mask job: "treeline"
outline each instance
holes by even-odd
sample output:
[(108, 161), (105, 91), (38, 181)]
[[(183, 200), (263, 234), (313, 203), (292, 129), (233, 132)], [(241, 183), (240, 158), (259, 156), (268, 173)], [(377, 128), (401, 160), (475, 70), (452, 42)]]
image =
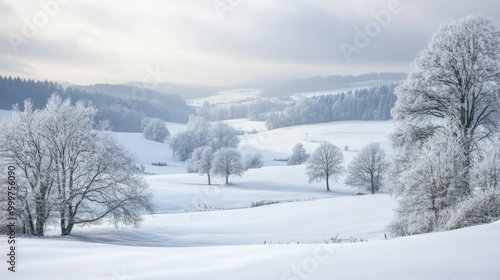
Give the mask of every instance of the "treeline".
[(294, 79), (286, 81), (282, 83), (266, 87), (264, 91), (264, 96), (272, 97), (285, 96), (290, 96), (297, 93), (313, 92), (347, 88), (362, 84), (374, 82), (382, 82), (385, 84), (403, 81), (406, 77), (406, 73), (369, 73), (357, 76), (347, 75), (342, 75), (322, 77), (318, 76), (304, 79)]
[(273, 129), (290, 126), (338, 121), (357, 120), (388, 120), (392, 118), (390, 112), (396, 100), (394, 93), (395, 85), (387, 86), (384, 85), (370, 88), (351, 91), (345, 93), (316, 96), (302, 99), (295, 103), (289, 105), (283, 112), (276, 112), (269, 114), (266, 121), (266, 125), (268, 129)]
[(28, 80), (19, 78), (5, 77), (0, 76), (0, 94), (2, 98), (0, 102), (0, 109), (10, 110), (13, 104), (18, 104), (21, 110), (25, 99), (31, 99), (35, 109), (42, 109), (53, 92), (57, 92), (63, 98), (70, 97), (73, 102), (81, 100), (90, 105), (95, 106), (98, 110), (95, 121), (108, 121), (113, 131), (136, 132), (140, 131), (141, 120), (146, 117), (159, 118), (168, 122), (174, 122), (187, 123), (189, 116), (193, 111), (182, 98), (176, 95), (160, 93), (151, 90), (122, 85), (95, 85), (84, 89), (75, 87), (64, 88), (61, 84), (53, 82)]

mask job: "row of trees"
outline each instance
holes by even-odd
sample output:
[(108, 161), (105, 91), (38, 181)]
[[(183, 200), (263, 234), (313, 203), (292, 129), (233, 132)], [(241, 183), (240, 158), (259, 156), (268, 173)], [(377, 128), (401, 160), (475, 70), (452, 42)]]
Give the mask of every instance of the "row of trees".
[(297, 102), (288, 106), (283, 112), (277, 112), (269, 114), (266, 121), (266, 125), (268, 129), (273, 129), (290, 126), (338, 121), (353, 120), (388, 120), (391, 118), (390, 111), (393, 106), (396, 99), (393, 92), (395, 85), (390, 86), (380, 86), (337, 94), (333, 94), (304, 98)]
[(188, 123), (186, 131), (178, 133), (170, 139), (170, 147), (173, 153), (173, 157), (179, 160), (184, 161), (190, 158), (194, 150), (197, 148), (205, 146), (210, 146), (214, 152), (222, 148), (237, 148), (239, 144), (238, 131), (224, 122), (218, 122), (212, 125), (202, 117), (191, 115)]
[(487, 222), (500, 218), (500, 144), (500, 134), (498, 128), (500, 120), (500, 33), (493, 25), (490, 20), (481, 15), (471, 16), (443, 25), (432, 38), (428, 46), (416, 59), (412, 64), (413, 68), (407, 79), (396, 91), (397, 101), (392, 112), (397, 127), (392, 137), (396, 153), (388, 178), (389, 185), (398, 200), (395, 219), (389, 227), (393, 235), (400, 236), (450, 229)]
[[(3, 166), (14, 166), (16, 174), (17, 197), (15, 211), (22, 233), (43, 237), (47, 223), (58, 221), (62, 235), (70, 234), (74, 226), (92, 223), (108, 218), (115, 223), (131, 224), (137, 226), (142, 221), (142, 212), (152, 212), (151, 193), (142, 177), (134, 175), (136, 170), (133, 158), (102, 126), (96, 126), (94, 119), (97, 110), (78, 101), (74, 106), (69, 99), (63, 100), (57, 95), (53, 95), (42, 110), (34, 110), (31, 101), (24, 102), (24, 111), (14, 108), (12, 118), (5, 121), (0, 125), (0, 160)], [(0, 194), (3, 201), (7, 198), (6, 187), (2, 187)], [(7, 211), (1, 210), (1, 223), (6, 223)]]
[[(330, 179), (337, 180), (344, 171), (344, 158), (341, 149), (334, 145), (328, 142), (324, 142), (309, 156), (303, 145), (299, 143), (294, 146), (292, 154), (288, 160), (288, 165), (298, 165), (303, 163), (307, 163), (307, 167), (306, 172), (309, 178), (309, 183), (326, 181), (327, 191), (330, 191)], [(371, 143), (363, 148), (355, 157), (347, 169), (347, 175), (345, 183), (350, 186), (369, 191), (373, 194), (381, 190), (384, 177), (389, 165), (385, 152), (378, 143)]]
[(186, 131), (178, 133), (170, 139), (170, 146), (173, 153), (173, 157), (179, 160), (187, 161), (186, 167), (188, 172), (203, 175), (207, 175), (208, 184), (211, 185), (211, 175), (225, 178), (225, 183), (229, 185), (229, 176), (240, 176), (247, 170), (253, 168), (259, 168), (263, 166), (262, 154), (257, 152), (253, 154), (248, 154), (244, 159), (240, 152), (236, 149), (240, 143), (237, 130), (231, 126), (223, 122), (210, 123), (200, 116), (191, 116)]
[(211, 175), (225, 178), (225, 184), (229, 184), (229, 176), (241, 176), (246, 170), (254, 168), (261, 168), (263, 165), (262, 153), (248, 154), (244, 162), (240, 152), (233, 148), (221, 148), (214, 153), (212, 147), (204, 146), (195, 149), (192, 154), (191, 158), (187, 162), (187, 170), (191, 173), (197, 173), (201, 175), (207, 175), (208, 185), (211, 185)]

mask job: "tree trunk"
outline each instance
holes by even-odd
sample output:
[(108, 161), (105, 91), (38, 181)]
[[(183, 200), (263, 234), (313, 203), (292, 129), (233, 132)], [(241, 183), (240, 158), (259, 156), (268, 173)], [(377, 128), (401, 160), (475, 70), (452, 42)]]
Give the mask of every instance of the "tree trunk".
[(327, 191), (330, 191), (329, 184), (329, 180), (327, 177), (326, 182)]
[(229, 184), (228, 177), (229, 179), (229, 175), (226, 175), (225, 179), (226, 177), (226, 181), (225, 184)]
[(61, 236), (65, 236), (70, 235), (74, 226), (74, 222), (68, 222), (68, 225), (62, 230), (61, 235)]
[(63, 236), (71, 234), (71, 232), (75, 224), (74, 219), (75, 214), (72, 208), (72, 204), (68, 202), (67, 207), (67, 211), (68, 215), (67, 226), (61, 230), (61, 236)]
[(211, 180), (210, 175), (211, 174), (207, 173), (208, 179), (208, 185), (211, 185)]
[(37, 199), (35, 208), (36, 212), (35, 230), (34, 233), (35, 236), (44, 236), (44, 227), (46, 222), (47, 212), (45, 198), (44, 196), (40, 197), (40, 196), (35, 197), (36, 201)]
[(375, 190), (374, 181), (373, 174), (371, 174), (371, 188), (372, 194), (375, 194)]
[(33, 218), (30, 211), (28, 204), (26, 204), (25, 209), (25, 210), (27, 214), (27, 230), (29, 234), (34, 234), (35, 232), (35, 228)]
[(61, 235), (65, 235), (62, 233), (64, 233), (66, 226), (65, 211), (61, 211), (60, 216), (60, 223)]

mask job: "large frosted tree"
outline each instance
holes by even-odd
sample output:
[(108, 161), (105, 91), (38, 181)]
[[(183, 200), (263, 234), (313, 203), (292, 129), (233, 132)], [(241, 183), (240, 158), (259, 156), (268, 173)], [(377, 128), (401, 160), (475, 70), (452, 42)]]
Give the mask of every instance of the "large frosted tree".
[(441, 221), (446, 219), (443, 213), (452, 212), (457, 203), (474, 195), (471, 175), (478, 160), (488, 152), (487, 140), (498, 130), (499, 112), (500, 60), (500, 34), (488, 18), (480, 16), (471, 16), (445, 24), (435, 33), (427, 47), (413, 62), (411, 71), (406, 81), (396, 89), (397, 101), (392, 111), (393, 117), (396, 122), (396, 130), (392, 136), (395, 149), (395, 157), (388, 175), (389, 186), (399, 198), (398, 215), (390, 227), (395, 235), (412, 234), (439, 230)]
[(13, 165), (22, 172), (18, 177), (22, 187), (18, 191), (18, 200), (23, 207), (20, 214), (26, 233), (40, 236), (44, 235), (44, 229), (49, 217), (58, 218), (62, 236), (70, 234), (75, 225), (84, 225), (108, 219), (116, 224), (122, 223), (137, 226), (141, 221), (143, 211), (152, 212), (151, 193), (143, 178), (134, 174), (135, 165), (132, 156), (107, 132), (95, 128), (93, 120), (96, 112), (95, 108), (85, 106), (81, 101), (72, 106), (70, 99), (62, 100), (58, 95), (53, 95), (43, 110), (32, 112), (30, 102), (26, 102), (25, 112), (15, 111), (13, 119), (1, 125), (6, 129), (0, 138), (0, 156), (2, 161)]
[(498, 92), (500, 81), (500, 34), (489, 20), (480, 14), (479, 16), (471, 16), (445, 24), (435, 33), (427, 47), (416, 59), (412, 65), (412, 70), (404, 83), (396, 89), (397, 101), (392, 111), (393, 117), (398, 124), (398, 130), (394, 133), (395, 145), (402, 147), (417, 144), (416, 142), (424, 141), (438, 130), (442, 129), (444, 123), (449, 123), (457, 127), (462, 141), (461, 145), (464, 155), (462, 165), (467, 168), (459, 188), (465, 194), (470, 194), (469, 174), (468, 170), (472, 167), (472, 161), (473, 153), (481, 150), (480, 142), (491, 135), (498, 126), (499, 110)]

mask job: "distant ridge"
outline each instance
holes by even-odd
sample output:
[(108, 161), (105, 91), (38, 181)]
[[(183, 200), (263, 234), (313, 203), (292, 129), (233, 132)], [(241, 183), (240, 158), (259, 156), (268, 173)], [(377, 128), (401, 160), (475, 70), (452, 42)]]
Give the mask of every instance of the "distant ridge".
[(135, 132), (140, 131), (141, 120), (145, 117), (156, 117), (168, 122), (187, 123), (188, 117), (194, 112), (179, 95), (162, 93), (151, 90), (124, 85), (103, 84), (87, 86), (62, 85), (56, 82), (28, 80), (17, 77), (6, 77), (0, 76), (0, 109), (10, 110), (15, 103), (23, 110), (24, 100), (31, 99), (36, 109), (43, 108), (48, 98), (56, 92), (64, 98), (70, 97), (74, 103), (80, 99), (98, 108), (97, 121), (104, 120), (109, 122), (112, 130)]

